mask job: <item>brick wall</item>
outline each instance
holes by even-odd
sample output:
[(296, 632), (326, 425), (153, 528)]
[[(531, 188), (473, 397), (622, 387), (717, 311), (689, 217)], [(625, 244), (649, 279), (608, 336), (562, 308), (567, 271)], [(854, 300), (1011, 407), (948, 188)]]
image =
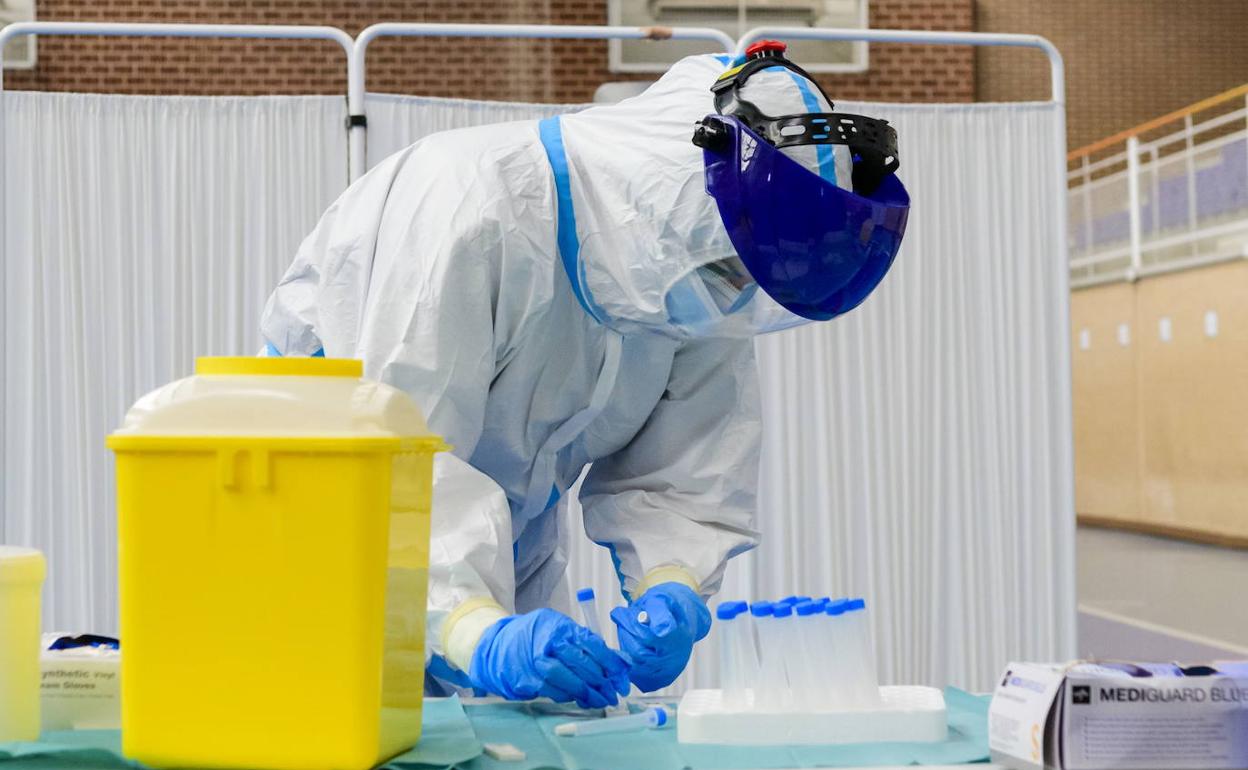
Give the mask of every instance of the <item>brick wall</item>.
[[(1074, 149), (1248, 81), (1248, 47), (1244, 43), (1248, 22), (1248, 2), (1241, 0), (1021, 0), (976, 0), (976, 22), (979, 30), (1036, 33), (1051, 39), (1064, 54), (1067, 70), (1069, 145)], [(1040, 52), (986, 49), (979, 54), (977, 65), (977, 92), (982, 100), (1042, 99), (1048, 97), (1048, 68)]]
[[(119, 39), (46, 37), (39, 40), (38, 63), (34, 71), (9, 71), (5, 87), (25, 89), (136, 93), (231, 94), (284, 93), (341, 93), (345, 90), (344, 59), (336, 44), (325, 42)], [(605, 41), (570, 41), (383, 39), (369, 47), (369, 89), (412, 94), (551, 102), (575, 102), (589, 100), (597, 86), (607, 80), (649, 79), (654, 76), (609, 73)], [(197, 0), (38, 0), (36, 11), (39, 20), (153, 21), (217, 23), (322, 24), (340, 27), (352, 35), (378, 21), (413, 21), (607, 24), (606, 0)], [(874, 45), (870, 51), (870, 71), (862, 75), (821, 77), (833, 98), (893, 101), (971, 101), (974, 97), (974, 57), (967, 48)], [(973, 0), (870, 0), (871, 26), (969, 31), (973, 25)]]

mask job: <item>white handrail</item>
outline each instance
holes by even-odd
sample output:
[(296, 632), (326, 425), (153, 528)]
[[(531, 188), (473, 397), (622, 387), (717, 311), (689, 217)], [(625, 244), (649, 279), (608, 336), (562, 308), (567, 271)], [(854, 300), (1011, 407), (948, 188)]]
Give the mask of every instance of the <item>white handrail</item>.
[(1140, 152), (1138, 136), (1130, 136), (1127, 143), (1127, 176), (1128, 198), (1130, 268), (1128, 275), (1128, 281), (1135, 281), (1142, 266), (1140, 192), (1139, 185), (1140, 167), (1139, 156)]
[(729, 35), (717, 29), (694, 27), (635, 27), (613, 26), (439, 23), (380, 23), (364, 28), (357, 37), (348, 64), (348, 109), (350, 116), (349, 151), (352, 182), (358, 177), (366, 165), (366, 124), (364, 111), (367, 49), (371, 42), (380, 37), (459, 37), (492, 38), (642, 40), (703, 40), (718, 44), (725, 52), (732, 53), (737, 45)]
[(1065, 105), (1064, 65), (1062, 57), (1056, 46), (1044, 37), (1026, 34), (943, 31), (805, 27), (759, 27), (747, 31), (737, 43), (737, 53), (742, 54), (751, 43), (764, 39), (812, 40), (937, 45), (961, 45), (991, 47), (1022, 47), (1042, 50), (1049, 59), (1051, 74), (1051, 101)]

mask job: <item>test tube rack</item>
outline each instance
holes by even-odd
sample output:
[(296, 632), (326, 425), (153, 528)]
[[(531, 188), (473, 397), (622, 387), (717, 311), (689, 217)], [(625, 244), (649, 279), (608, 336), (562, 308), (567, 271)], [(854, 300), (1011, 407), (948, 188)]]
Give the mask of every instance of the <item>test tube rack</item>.
[(846, 710), (782, 711), (767, 712), (753, 709), (752, 692), (748, 691), (744, 703), (730, 707), (725, 704), (722, 689), (701, 689), (688, 691), (680, 701), (676, 719), (678, 739), (680, 743), (734, 745), (799, 745), (889, 742), (941, 742), (947, 738), (946, 704), (941, 690), (920, 686), (884, 686), (879, 688), (881, 701), (875, 707)]

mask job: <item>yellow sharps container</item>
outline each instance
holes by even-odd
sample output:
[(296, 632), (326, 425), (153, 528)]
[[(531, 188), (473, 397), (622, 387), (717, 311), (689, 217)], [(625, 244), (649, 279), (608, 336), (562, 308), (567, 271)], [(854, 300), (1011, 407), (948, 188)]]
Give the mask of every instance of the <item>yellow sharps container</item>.
[(107, 443), (116, 454), (120, 555), (123, 750), (127, 757), (155, 767), (365, 770), (413, 746), (419, 737), (424, 671), (424, 635), (433, 455), (446, 446), (429, 432), (418, 407), (400, 390), (362, 379), (361, 361), (317, 358), (200, 358), (194, 376), (164, 386), (139, 400)]

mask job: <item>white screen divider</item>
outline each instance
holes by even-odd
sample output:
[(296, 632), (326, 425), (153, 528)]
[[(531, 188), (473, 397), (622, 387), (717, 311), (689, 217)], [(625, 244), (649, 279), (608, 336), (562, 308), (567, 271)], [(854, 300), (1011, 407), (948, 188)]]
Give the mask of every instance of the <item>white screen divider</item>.
[[(801, 591), (859, 593), (872, 601), (882, 668), (888, 681), (986, 687), (1006, 658), (1057, 659), (1074, 655), (1074, 558), (1067, 293), (1064, 95), (1060, 55), (1041, 37), (965, 33), (771, 28), (751, 31), (736, 47), (764, 37), (847, 39), (925, 44), (1030, 46), (1049, 54), (1054, 94), (1050, 102), (994, 105), (837, 105), (892, 120), (901, 137), (902, 176), (915, 198), (911, 228), (894, 272), (860, 310), (843, 319), (762, 338), (758, 346), (766, 422), (759, 522), (764, 544), (728, 569), (723, 598), (757, 598)], [(556, 28), (521, 25), (376, 25), (353, 42), (337, 29), (317, 28), (348, 51), (349, 97), (211, 98), (9, 94), (2, 98), (4, 262), (3, 478), (0, 538), (50, 549), (54, 573), (47, 622), (71, 630), (111, 631), (115, 620), (111, 464), (101, 442), (130, 402), (148, 388), (183, 373), (195, 354), (247, 352), (260, 303), (319, 214), (349, 181), (365, 168), (363, 133), (378, 147), (397, 147), (431, 130), (549, 114), (561, 108), (363, 94), (366, 42), (390, 33), (483, 37), (624, 37), (617, 28)], [(576, 522), (570, 579), (610, 597), (618, 588), (606, 553), (581, 540)], [(712, 684), (713, 637), (680, 683)], [(96, 34), (107, 25), (5, 27), (0, 38), (22, 32)], [(654, 36), (638, 27), (626, 36)]]

